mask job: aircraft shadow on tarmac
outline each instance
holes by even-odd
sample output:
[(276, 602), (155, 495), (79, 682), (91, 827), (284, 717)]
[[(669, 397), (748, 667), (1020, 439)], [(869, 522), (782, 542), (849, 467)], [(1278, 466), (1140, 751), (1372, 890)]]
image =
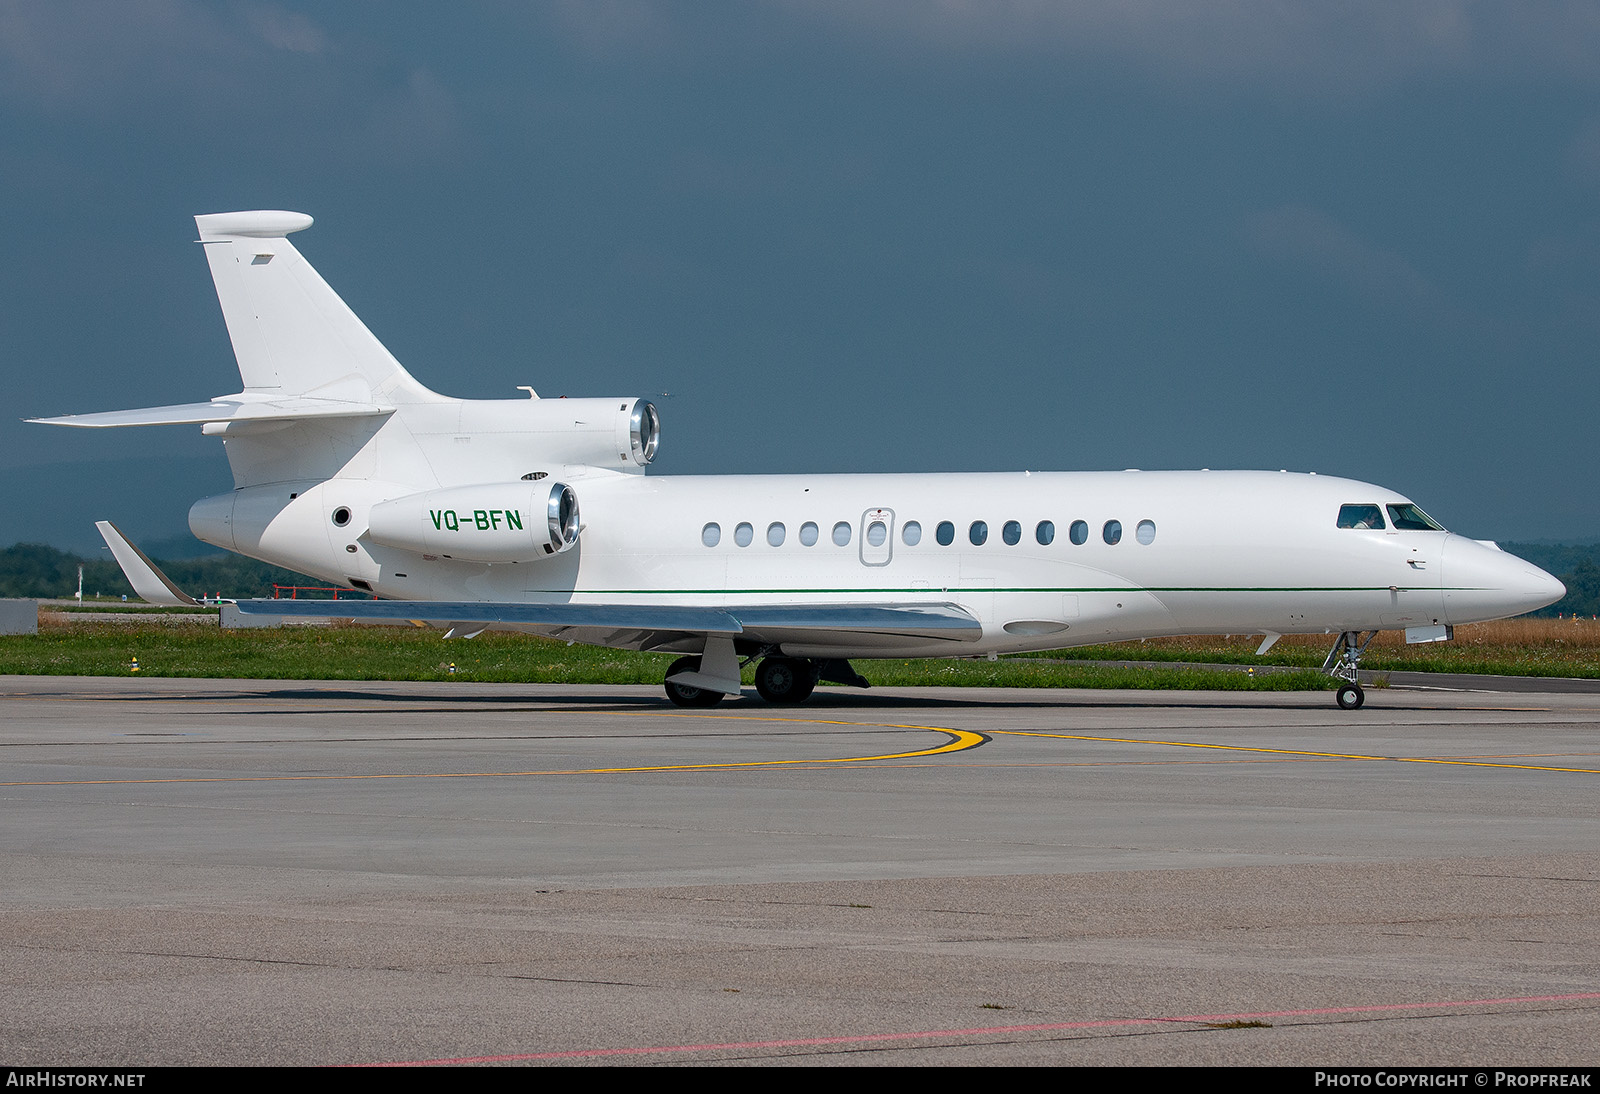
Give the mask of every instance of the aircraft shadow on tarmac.
[[(95, 696), (99, 699), (120, 702), (213, 703), (229, 701), (275, 701), (315, 700), (387, 704), (419, 710), (418, 704), (426, 703), (444, 710), (487, 707), (531, 711), (558, 708), (581, 709), (597, 713), (621, 713), (657, 710), (668, 712), (675, 709), (654, 694), (631, 696), (603, 693), (610, 685), (596, 685), (597, 692), (554, 695), (461, 693), (453, 684), (434, 692), (399, 694), (383, 690), (294, 688), (243, 689), (192, 695), (132, 694)], [(905, 695), (904, 691), (881, 693), (827, 689), (815, 692), (805, 710), (962, 709), (982, 708), (1087, 710), (1177, 707), (1216, 710), (1307, 709), (1306, 699), (1320, 699), (1322, 692), (1276, 693), (1284, 702), (1242, 702), (1225, 698), (1198, 698), (1195, 692), (1134, 691), (1135, 698), (1019, 699), (1015, 688), (1003, 699), (996, 699), (991, 688), (981, 697)], [(748, 696), (733, 701), (721, 709), (799, 714), (798, 708), (773, 704)], [(1383, 711), (1408, 711), (1435, 709), (1435, 704), (1415, 701), (1404, 703), (1385, 702)], [(324, 710), (304, 710), (299, 713), (362, 713), (357, 710), (332, 708)]]

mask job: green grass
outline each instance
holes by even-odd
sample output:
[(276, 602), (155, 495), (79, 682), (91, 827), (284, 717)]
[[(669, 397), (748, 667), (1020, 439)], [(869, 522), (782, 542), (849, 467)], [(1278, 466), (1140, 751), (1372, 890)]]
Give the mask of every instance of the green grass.
[[(1480, 650), (1469, 648), (1445, 648), (1451, 644), (1443, 643), (1398, 650), (1376, 645), (1369, 647), (1360, 664), (1364, 671), (1384, 672), (1403, 671), (1546, 677), (1600, 678), (1600, 662), (1578, 651), (1546, 648)], [(1248, 648), (1170, 648), (1153, 642), (1111, 644), (1015, 655), (1019, 659), (1074, 661), (1117, 661), (1197, 663), (1320, 670), (1328, 648), (1276, 649), (1258, 658), (1253, 651), (1260, 638), (1252, 638)]]
[[(37, 636), (0, 636), (0, 673), (28, 675), (127, 675), (136, 656), (143, 676), (348, 680), (472, 680), (514, 682), (659, 684), (674, 656), (599, 649), (519, 635), (489, 632), (469, 641), (445, 641), (437, 630), (402, 627), (299, 627), (222, 631), (213, 624), (178, 622), (99, 622), (87, 612), (64, 622), (46, 622)], [(1001, 658), (997, 661), (947, 660), (857, 660), (856, 668), (877, 686), (962, 686), (1294, 691), (1330, 689), (1335, 683), (1317, 672), (1331, 639), (1320, 636), (1285, 637), (1264, 659), (1254, 657), (1258, 636), (1150, 640)], [(1387, 632), (1369, 650), (1362, 667), (1381, 673), (1400, 670), (1600, 678), (1600, 622), (1528, 619), (1458, 628), (1456, 642), (1409, 646)], [(1194, 663), (1273, 666), (1277, 671), (1208, 670)], [(1164, 662), (1168, 665), (1120, 666), (1091, 664), (1097, 661)]]
[[(1600, 678), (1600, 622), (1589, 620), (1520, 619), (1458, 627), (1453, 642), (1406, 645), (1398, 632), (1384, 632), (1366, 651), (1361, 668), (1378, 672), (1409, 671), (1547, 677)], [(1024, 659), (1171, 662), (1255, 665), (1319, 669), (1334, 636), (1285, 636), (1265, 657), (1254, 656), (1261, 635), (1226, 637), (1211, 636), (1147, 640), (1020, 655)]]
[(153, 606), (142, 603), (120, 603), (112, 601), (95, 601), (86, 599), (84, 606), (70, 605), (49, 605), (44, 610), (68, 614), (96, 615), (115, 614), (165, 615), (194, 615), (205, 614), (216, 615), (221, 611), (218, 607), (206, 605), (187, 606)]
[(129, 675), (135, 657), (143, 676), (356, 680), (441, 680), (453, 678), (525, 682), (659, 683), (671, 657), (575, 646), (524, 636), (488, 633), (469, 641), (444, 641), (439, 631), (388, 627), (296, 627), (224, 631), (210, 624), (154, 624), (114, 625), (75, 621), (70, 627), (41, 629), (40, 635), (0, 637), (0, 673), (28, 675)]
[[(520, 635), (487, 632), (475, 639), (444, 641), (438, 631), (418, 628), (362, 627), (298, 627), (223, 631), (209, 624), (105, 624), (79, 619), (66, 626), (45, 626), (37, 636), (0, 636), (0, 674), (129, 676), (136, 657), (140, 676), (320, 680), (459, 680), (554, 683), (660, 684), (674, 656), (594, 648)], [(1109, 668), (1008, 658), (997, 661), (939, 660), (858, 661), (855, 666), (876, 685), (1253, 690), (1320, 690), (1332, 684), (1316, 672), (1260, 674), (1192, 669)], [(745, 682), (751, 682), (753, 666), (745, 670)]]

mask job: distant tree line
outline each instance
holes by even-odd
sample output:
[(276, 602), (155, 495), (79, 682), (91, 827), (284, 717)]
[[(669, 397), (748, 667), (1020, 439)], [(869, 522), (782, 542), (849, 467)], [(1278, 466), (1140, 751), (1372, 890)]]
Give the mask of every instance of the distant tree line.
[[(133, 596), (133, 592), (114, 560), (108, 557), (88, 559), (41, 544), (19, 544), (0, 550), (0, 597), (44, 598), (73, 596), (76, 591), (78, 566), (83, 565), (85, 595)], [(325, 582), (239, 555), (229, 554), (197, 558), (153, 561), (181, 588), (197, 597), (217, 595), (227, 598), (271, 597), (274, 585), (319, 586)], [(1566, 598), (1534, 615), (1600, 615), (1600, 544), (1571, 545), (1507, 544), (1502, 548), (1558, 576), (1569, 588)]]
[[(42, 544), (18, 544), (0, 550), (0, 597), (37, 598), (73, 597), (78, 589), (78, 566), (83, 566), (83, 587), (86, 598), (98, 595), (134, 598), (134, 594), (116, 562), (108, 556), (88, 559)], [(233, 553), (197, 558), (153, 561), (182, 589), (195, 597), (218, 595), (232, 599), (273, 596), (273, 585), (324, 586), (328, 583)]]
[(1529, 561), (1559, 578), (1567, 587), (1567, 595), (1555, 604), (1532, 614), (1541, 617), (1570, 616), (1574, 614), (1589, 616), (1600, 615), (1600, 544), (1551, 545), (1505, 542), (1500, 544), (1503, 550)]

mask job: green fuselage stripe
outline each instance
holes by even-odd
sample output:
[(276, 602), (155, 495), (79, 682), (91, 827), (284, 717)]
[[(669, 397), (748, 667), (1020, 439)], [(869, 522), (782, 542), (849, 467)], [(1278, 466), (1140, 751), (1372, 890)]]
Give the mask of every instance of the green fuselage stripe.
[(1392, 586), (1355, 587), (1333, 586), (1286, 587), (1151, 587), (1135, 586), (1113, 587), (977, 587), (947, 586), (941, 587), (823, 587), (739, 589), (720, 588), (694, 589), (533, 589), (526, 592), (560, 595), (579, 593), (599, 595), (782, 595), (805, 594), (974, 594), (1007, 593), (1056, 594), (1145, 592), (1152, 593), (1227, 593), (1382, 592), (1420, 592), (1485, 591), (1466, 587), (1414, 587)]

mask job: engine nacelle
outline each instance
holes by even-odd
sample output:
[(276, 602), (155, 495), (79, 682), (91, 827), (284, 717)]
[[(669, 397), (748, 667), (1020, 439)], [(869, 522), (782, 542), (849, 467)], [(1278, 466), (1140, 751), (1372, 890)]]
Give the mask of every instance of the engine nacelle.
[(551, 472), (562, 466), (583, 466), (625, 471), (642, 470), (655, 456), (659, 442), (660, 424), (657, 409), (644, 398), (598, 398), (462, 401), (407, 411), (406, 426), (426, 447), (430, 464), (443, 482), (465, 482), (464, 474), (499, 479), (541, 470)]
[[(643, 468), (654, 459), (659, 441), (659, 415), (653, 404), (641, 398), (534, 399), (526, 403), (513, 401), (509, 408), (531, 435), (546, 437), (555, 442), (564, 462), (604, 467), (630, 466)], [(463, 415), (463, 428), (471, 429), (471, 410)]]
[(566, 550), (577, 544), (579, 529), (578, 501), (571, 487), (562, 483), (531, 483), (518, 481), (453, 488), (410, 495), (372, 506), (365, 538), (382, 545), (442, 558), (489, 563), (532, 562)]

